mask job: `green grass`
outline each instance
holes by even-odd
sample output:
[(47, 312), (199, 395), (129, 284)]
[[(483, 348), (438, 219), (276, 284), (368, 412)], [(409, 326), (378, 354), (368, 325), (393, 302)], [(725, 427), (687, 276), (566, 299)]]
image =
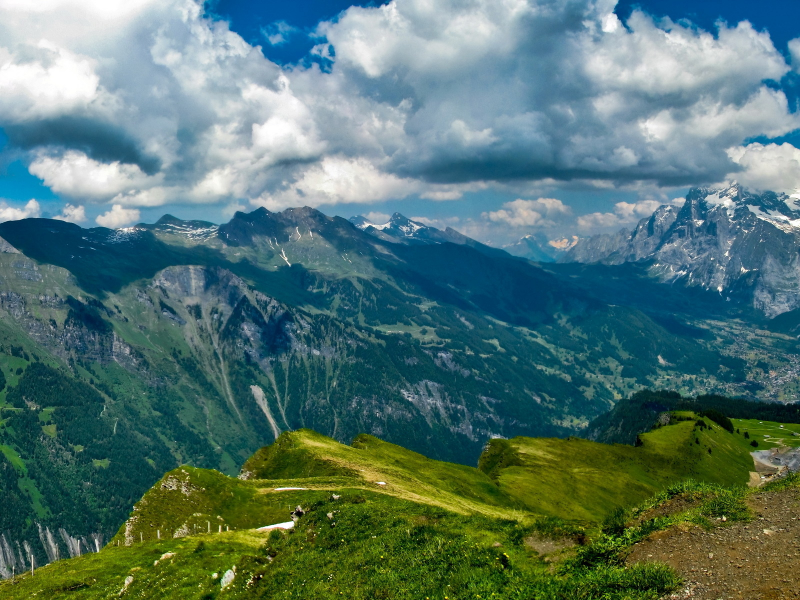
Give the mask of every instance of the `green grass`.
[(0, 450), (8, 460), (14, 467), (19, 473), (26, 474), (27, 472), (27, 468), (24, 462), (16, 451), (11, 447), (7, 445), (0, 445)]
[(252, 477), (266, 479), (309, 477), (314, 475), (331, 476), (348, 476), (358, 485), (367, 489), (378, 489), (387, 494), (410, 500), (438, 506), (460, 513), (480, 513), (492, 516), (513, 517), (519, 507), (516, 502), (498, 488), (488, 475), (473, 467), (433, 460), (397, 445), (382, 441), (373, 436), (363, 434), (356, 437), (351, 447), (306, 429), (283, 433), (274, 445), (259, 450), (243, 467), (241, 471), (251, 473)]
[(43, 518), (51, 516), (49, 511), (44, 504), (44, 498), (41, 492), (38, 488), (33, 480), (27, 477), (22, 477), (17, 480), (17, 486), (30, 500), (31, 506), (36, 517)]
[[(735, 428), (740, 430), (739, 438), (752, 450), (762, 450), (781, 446), (800, 447), (800, 435), (796, 437), (791, 433), (800, 433), (800, 424), (789, 423), (785, 424), (769, 421), (761, 421), (753, 419), (731, 419)], [(754, 440), (758, 442), (758, 448), (753, 448), (748, 445)], [(750, 439), (745, 440), (743, 435), (746, 431), (750, 434)]]
[[(654, 599), (677, 586), (679, 580), (668, 568), (652, 564), (627, 568), (607, 562), (558, 574), (526, 546), (525, 539), (536, 529), (508, 520), (462, 515), (436, 507), (402, 500), (383, 493), (344, 489), (336, 501), (327, 496), (314, 501), (314, 492), (306, 501), (307, 513), (292, 533), (235, 531), (134, 544), (130, 547), (111, 545), (98, 554), (59, 562), (0, 585), (0, 596), (7, 599), (39, 597), (81, 599), (117, 597), (127, 577), (133, 577), (125, 595), (138, 598), (279, 598), (371, 600), (377, 598), (397, 600), (499, 598), (516, 600), (569, 598)], [(220, 579), (225, 570), (236, 568), (236, 577), (229, 588), (221, 592)]]
[[(753, 517), (745, 501), (752, 491), (743, 486), (728, 487), (689, 480), (672, 485), (632, 509), (616, 511), (604, 524), (603, 533), (590, 544), (580, 548), (559, 567), (562, 573), (605, 565), (623, 565), (628, 549), (651, 534), (678, 525), (698, 526), (708, 529), (739, 521), (748, 521)], [(683, 510), (670, 503), (677, 500), (682, 501)]]
[[(656, 600), (681, 584), (675, 572), (661, 564), (624, 565), (625, 550), (652, 532), (681, 523), (713, 528), (724, 514), (729, 522), (751, 518), (745, 503), (749, 453), (745, 441), (708, 421), (704, 428), (689, 413), (685, 420), (642, 435), (640, 446), (605, 445), (578, 439), (519, 438), (493, 441), (481, 461), (481, 469), (441, 462), (362, 434), (349, 447), (307, 429), (284, 434), (273, 445), (257, 452), (243, 467), (248, 479), (231, 478), (216, 471), (184, 467), (168, 472), (137, 504), (129, 520), (99, 554), (61, 561), (0, 585), (0, 597), (12, 599), (37, 597), (87, 599), (118, 597), (128, 577), (130, 582), (123, 596), (142, 598), (229, 598), (394, 600), (557, 599)], [(297, 505), (306, 511), (292, 531), (257, 532), (256, 528), (288, 520)], [(576, 541), (544, 557), (535, 551), (533, 539)], [(222, 591), (221, 574), (235, 567), (234, 584)], [(682, 499), (681, 510), (668, 510), (675, 499)]]
[[(216, 471), (186, 466), (168, 473), (135, 506), (131, 519), (118, 532), (112, 543), (128, 543), (174, 536), (179, 531), (196, 532), (254, 528), (288, 520), (294, 506), (327, 498), (332, 491), (345, 489), (378, 494), (430, 506), (465, 515), (481, 514), (487, 517), (531, 521), (537, 520), (500, 490), (488, 476), (475, 468), (429, 459), (419, 454), (365, 435), (358, 436), (353, 446), (347, 446), (309, 430), (283, 433), (274, 444), (259, 451), (243, 466), (243, 472), (254, 478), (243, 480), (228, 477)], [(281, 487), (299, 487), (305, 490), (275, 491)]]
[(596, 522), (620, 507), (632, 506), (672, 484), (690, 478), (705, 482), (726, 485), (745, 484), (753, 467), (748, 447), (739, 439), (706, 418), (707, 428), (698, 428), (693, 414), (692, 419), (657, 429), (640, 436), (641, 445), (637, 447), (617, 444), (601, 444), (582, 439), (515, 438), (511, 440), (492, 440), (489, 450), (482, 459), (482, 468), (496, 479), (500, 489), (533, 512)]

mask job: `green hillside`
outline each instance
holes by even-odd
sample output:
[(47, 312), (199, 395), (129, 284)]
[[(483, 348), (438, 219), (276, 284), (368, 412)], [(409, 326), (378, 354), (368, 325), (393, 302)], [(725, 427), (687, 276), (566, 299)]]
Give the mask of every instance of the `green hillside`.
[(753, 419), (730, 419), (736, 429), (743, 437), (746, 432), (749, 437), (747, 443), (756, 440), (758, 444), (757, 449), (761, 450), (785, 446), (796, 448), (800, 446), (800, 423), (784, 423), (773, 421)]
[[(0, 597), (13, 599), (34, 597), (91, 599), (124, 596), (147, 598), (248, 598), (457, 599), (490, 598), (531, 599), (657, 599), (680, 583), (665, 566), (642, 564), (627, 568), (619, 558), (627, 546), (656, 528), (685, 519), (703, 524), (722, 510), (732, 518), (746, 518), (740, 491), (728, 492), (725, 487), (746, 481), (750, 463), (745, 438), (686, 412), (674, 414), (672, 422), (642, 436), (640, 446), (606, 445), (579, 439), (520, 438), (491, 441), (481, 458), (480, 469), (438, 461), (367, 435), (359, 435), (349, 447), (308, 429), (284, 434), (245, 462), (240, 478), (186, 466), (167, 473), (136, 505), (130, 517), (101, 552), (58, 562), (0, 584)], [(644, 503), (636, 515), (688, 493), (694, 501), (688, 513), (630, 527), (622, 537), (600, 533), (600, 523), (615, 509)], [(287, 521), (297, 505), (304, 509), (292, 531), (258, 532), (259, 527)], [(233, 582), (223, 590), (222, 575), (231, 570)], [(705, 483), (685, 483), (690, 477)]]
[(492, 440), (481, 458), (480, 468), (496, 481), (500, 489), (533, 512), (573, 519), (601, 520), (619, 507), (634, 505), (677, 481), (689, 479), (725, 485), (746, 484), (753, 464), (749, 452), (752, 448), (743, 437), (730, 433), (709, 419), (700, 419), (695, 413), (673, 413), (674, 423), (640, 435), (637, 446), (601, 444), (579, 438), (559, 439), (535, 438), (516, 438), (509, 440)]
[[(251, 528), (287, 520), (289, 512), (297, 505), (317, 502), (329, 497), (331, 492), (344, 489), (375, 493), (446, 510), (455, 514), (470, 515), (478, 514), (494, 518), (517, 519), (524, 518), (515, 501), (499, 490), (492, 480), (478, 469), (429, 459), (416, 453), (367, 435), (358, 436), (350, 447), (309, 430), (283, 433), (275, 443), (257, 452), (245, 465), (240, 478), (230, 478), (216, 471), (184, 466), (165, 475), (135, 506), (131, 517), (112, 540), (111, 544), (172, 538), (177, 534)], [(275, 491), (282, 487), (304, 489)]]
[[(677, 392), (662, 390), (655, 391), (642, 390), (620, 401), (609, 411), (593, 420), (584, 432), (585, 437), (599, 442), (633, 444), (639, 434), (650, 431), (657, 419), (659, 414), (671, 411), (691, 411), (702, 414), (712, 411), (726, 415), (734, 422), (740, 422), (735, 426), (742, 430), (752, 426), (759, 435), (774, 433), (781, 438), (785, 438), (786, 445), (795, 445), (787, 431), (800, 431), (800, 408), (797, 404), (767, 403), (715, 395), (683, 396)], [(769, 425), (761, 432), (758, 423), (771, 423), (775, 425)], [(780, 424), (785, 424), (782, 433)]]
[[(188, 599), (192, 598), (349, 599), (353, 600), (434, 598), (438, 599), (510, 598), (515, 600), (568, 598), (655, 599), (678, 584), (676, 576), (664, 566), (644, 565), (629, 568), (608, 564), (555, 573), (550, 563), (540, 558), (525, 540), (539, 537), (535, 529), (510, 521), (463, 515), (383, 494), (343, 488), (321, 500), (313, 493), (304, 505), (307, 510), (292, 533), (260, 533), (252, 530), (193, 535), (183, 538), (108, 547), (99, 553), (57, 563), (0, 585), (0, 597), (11, 599), (36, 597), (89, 599), (119, 597)], [(236, 571), (231, 585), (222, 590), (222, 575)]]

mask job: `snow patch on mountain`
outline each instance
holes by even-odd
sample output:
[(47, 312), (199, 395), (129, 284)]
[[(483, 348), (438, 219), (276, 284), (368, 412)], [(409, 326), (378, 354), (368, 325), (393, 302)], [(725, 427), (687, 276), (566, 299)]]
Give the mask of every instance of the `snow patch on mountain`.
[(662, 206), (651, 216), (641, 220), (633, 232), (621, 231), (615, 235), (596, 236), (581, 241), (562, 258), (562, 262), (618, 264), (629, 262), (649, 263), (650, 273), (662, 281), (700, 287), (728, 297), (748, 298), (753, 307), (771, 317), (800, 307), (800, 268), (797, 249), (800, 245), (800, 195), (789, 196), (772, 192), (754, 193), (737, 184), (721, 189), (692, 189), (682, 207)]

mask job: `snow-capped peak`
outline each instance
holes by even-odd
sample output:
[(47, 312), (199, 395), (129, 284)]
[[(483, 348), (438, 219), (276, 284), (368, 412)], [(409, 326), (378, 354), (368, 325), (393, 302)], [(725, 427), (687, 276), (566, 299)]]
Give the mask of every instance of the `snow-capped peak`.
[(415, 237), (420, 231), (432, 229), (421, 223), (409, 219), (396, 211), (387, 222), (382, 224), (377, 224), (372, 222), (363, 216), (351, 217), (350, 222), (360, 229), (365, 230), (371, 227), (377, 230), (382, 231), (395, 237)]

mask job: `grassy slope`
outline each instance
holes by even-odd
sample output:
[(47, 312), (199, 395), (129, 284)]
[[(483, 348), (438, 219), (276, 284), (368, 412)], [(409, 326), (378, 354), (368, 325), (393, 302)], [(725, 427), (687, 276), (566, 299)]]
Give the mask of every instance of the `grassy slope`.
[[(263, 451), (245, 466), (261, 474), (273, 468), (286, 477), (292, 462), (300, 474), (318, 471), (316, 478), (237, 480), (212, 471), (184, 467), (168, 473), (139, 503), (130, 521), (101, 553), (59, 562), (11, 582), (0, 582), (1, 598), (108, 598), (119, 594), (127, 577), (133, 577), (125, 596), (144, 598), (351, 598), (355, 599), (484, 598), (648, 598), (654, 600), (678, 582), (667, 568), (647, 565), (629, 569), (607, 564), (558, 574), (524, 542), (529, 535), (568, 535), (578, 531), (556, 520), (537, 520), (533, 513), (509, 510), (510, 502), (483, 473), (475, 469), (435, 461), (367, 436), (360, 436), (352, 449), (309, 431), (283, 435), (280, 451), (268, 457)], [(296, 503), (308, 511), (292, 533), (258, 533), (251, 528), (286, 520)], [(236, 566), (234, 585), (222, 593), (219, 578), (212, 577)], [(276, 491), (276, 487), (302, 487), (306, 490)], [(180, 528), (189, 533), (187, 537), (173, 537)], [(174, 557), (158, 560), (167, 552), (175, 553)], [(209, 521), (217, 527), (209, 535)], [(333, 466), (335, 475), (323, 472)]]
[[(352, 448), (309, 430), (283, 433), (276, 443), (259, 451), (245, 465), (243, 471), (259, 478), (246, 480), (230, 478), (216, 471), (185, 466), (168, 473), (137, 503), (131, 517), (111, 541), (112, 545), (171, 538), (183, 530), (191, 534), (255, 528), (288, 520), (291, 510), (299, 504), (305, 505), (328, 498), (332, 491), (346, 489), (354, 493), (375, 493), (464, 515), (480, 514), (486, 517), (530, 521), (534, 519), (495, 485), (488, 476), (474, 468), (432, 460), (416, 453), (367, 435), (358, 436)], [(275, 491), (282, 487), (300, 487), (304, 490)]]
[(275, 445), (259, 450), (243, 467), (243, 472), (251, 472), (253, 477), (266, 479), (306, 477), (310, 475), (353, 475), (360, 486), (376, 488), (378, 482), (385, 482), (384, 492), (405, 499), (435, 505), (460, 513), (478, 512), (495, 516), (511, 517), (516, 503), (501, 492), (490, 478), (476, 468), (434, 460), (366, 434), (358, 435), (350, 447), (309, 430), (284, 433)]
[[(686, 476), (714, 483), (737, 484), (745, 480), (749, 469), (748, 441), (707, 421), (708, 428), (698, 428), (693, 419), (644, 433), (641, 446), (604, 445), (578, 439), (562, 440), (521, 438), (495, 441), (482, 458), (482, 467), (498, 477), (498, 485), (478, 469), (436, 461), (369, 436), (358, 436), (351, 448), (308, 430), (284, 433), (276, 443), (257, 452), (242, 469), (251, 479), (234, 479), (213, 471), (185, 467), (170, 472), (143, 497), (128, 522), (102, 552), (54, 564), (17, 579), (0, 583), (0, 597), (12, 599), (36, 597), (90, 599), (117, 596), (131, 577), (125, 596), (144, 598), (251, 598), (456, 599), (501, 597), (511, 599), (656, 599), (679, 583), (666, 566), (619, 567), (614, 554), (637, 536), (599, 537), (596, 544), (565, 553), (569, 558), (557, 570), (525, 542), (528, 538), (575, 536), (582, 530), (559, 519), (541, 518), (541, 514), (567, 515), (572, 518), (597, 519), (619, 505), (632, 505)], [(707, 511), (702, 505), (692, 519), (704, 525), (721, 510), (731, 516), (739, 495), (725, 496), (724, 489), (696, 483), (711, 500)], [(258, 533), (254, 528), (289, 519), (289, 512), (299, 503), (306, 511), (293, 532)], [(234, 585), (222, 592), (220, 575), (235, 566)], [(306, 489), (278, 491), (281, 486)]]
[[(742, 436), (742, 442), (746, 444), (750, 450), (763, 450), (781, 446), (800, 447), (800, 436), (792, 436), (793, 432), (800, 434), (800, 424), (785, 424), (772, 421), (767, 421), (752, 419), (731, 419), (735, 428), (739, 429), (741, 436), (747, 431), (751, 438), (745, 441)], [(750, 447), (749, 444), (753, 439), (759, 443), (757, 448)]]
[(483, 464), (483, 468), (497, 479), (501, 489), (535, 512), (573, 519), (599, 520), (623, 504), (634, 505), (674, 482), (689, 478), (726, 485), (746, 483), (752, 466), (749, 450), (742, 437), (728, 432), (706, 419), (709, 429), (697, 429), (694, 419), (658, 429), (641, 436), (642, 446), (606, 445), (575, 438), (565, 440), (538, 438), (517, 438), (507, 441), (491, 441), (500, 457), (495, 459), (495, 465)]
[[(100, 553), (57, 563), (13, 581), (0, 582), (0, 597), (11, 599), (36, 597), (82, 599), (117, 597), (127, 577), (133, 578), (123, 597), (150, 598), (285, 598), (320, 599), (345, 598), (357, 600), (443, 598), (572, 599), (655, 599), (678, 582), (666, 567), (640, 566), (629, 570), (613, 566), (578, 570), (560, 577), (522, 541), (531, 531), (510, 521), (459, 515), (431, 506), (404, 501), (384, 494), (365, 492), (355, 494), (344, 489), (339, 500), (327, 500), (313, 503), (292, 534), (236, 531), (141, 543), (130, 547), (108, 547)], [(235, 566), (237, 575), (231, 588), (221, 592), (220, 575)], [(169, 551), (175, 556), (160, 560)]]

